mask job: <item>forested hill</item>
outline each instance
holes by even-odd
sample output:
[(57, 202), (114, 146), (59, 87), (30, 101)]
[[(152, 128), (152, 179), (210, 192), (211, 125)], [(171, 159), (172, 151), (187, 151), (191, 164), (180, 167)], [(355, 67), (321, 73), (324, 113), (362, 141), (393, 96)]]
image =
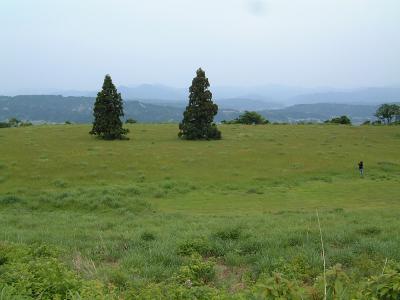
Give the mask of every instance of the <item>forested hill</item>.
[(270, 120), (277, 120), (289, 122), (300, 120), (309, 121), (323, 121), (335, 117), (346, 115), (351, 119), (353, 123), (361, 123), (366, 120), (374, 119), (374, 115), (377, 109), (378, 105), (366, 105), (323, 103), (318, 103), (314, 104), (300, 104), (287, 107), (283, 109), (269, 110), (259, 111), (264, 117)]
[[(95, 98), (91, 97), (66, 97), (54, 95), (24, 95), (14, 97), (0, 96), (0, 122), (13, 117), (23, 120), (60, 123), (67, 121), (79, 123), (88, 123), (92, 121), (92, 109)], [(296, 105), (280, 109), (272, 109), (259, 111), (262, 115), (271, 121), (287, 122), (306, 121), (323, 121), (330, 118), (342, 115), (347, 115), (356, 123), (360, 123), (365, 120), (372, 119), (377, 107), (376, 105), (358, 105), (323, 103), (305, 104)], [(158, 104), (151, 104), (149, 99), (145, 103), (140, 101), (124, 101), (125, 118), (134, 118), (140, 122), (179, 122), (182, 118), (184, 106), (178, 106)], [(240, 113), (238, 110), (221, 107), (215, 121), (228, 120), (236, 118)], [(225, 105), (229, 106), (229, 100)]]
[[(24, 95), (14, 97), (0, 96), (0, 121), (14, 117), (23, 120), (60, 123), (67, 121), (79, 123), (88, 123), (92, 121), (92, 111), (95, 98), (91, 97), (66, 97), (55, 95)], [(184, 107), (178, 107), (145, 103), (137, 101), (125, 101), (124, 106), (125, 118), (132, 118), (142, 122), (179, 122), (182, 118)], [(238, 116), (238, 112), (233, 110), (226, 111), (220, 110), (217, 120), (230, 119), (234, 118)]]

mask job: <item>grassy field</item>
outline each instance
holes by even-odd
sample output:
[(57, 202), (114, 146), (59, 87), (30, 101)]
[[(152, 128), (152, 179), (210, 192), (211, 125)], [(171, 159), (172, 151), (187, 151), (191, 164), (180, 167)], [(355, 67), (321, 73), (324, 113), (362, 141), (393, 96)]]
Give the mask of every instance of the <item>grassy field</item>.
[[(28, 297), (52, 298), (58, 293), (61, 298), (96, 298), (91, 291), (102, 290), (98, 298), (211, 298), (216, 295), (223, 298), (259, 296), (267, 299), (268, 283), (278, 290), (287, 283), (289, 290), (300, 289), (305, 299), (323, 299), (322, 281), (323, 267), (319, 229), (316, 214), (318, 210), (324, 242), (327, 266), (328, 299), (345, 299), (372, 275), (386, 276), (385, 270), (396, 270), (400, 261), (400, 217), (400, 127), (370, 126), (286, 125), (250, 126), (230, 125), (220, 126), (223, 136), (221, 141), (182, 141), (177, 139), (177, 125), (134, 125), (130, 126), (130, 141), (100, 141), (88, 135), (90, 127), (85, 125), (63, 125), (0, 129), (0, 299), (12, 299), (17, 294)], [(46, 288), (46, 275), (36, 275), (52, 259), (56, 260), (60, 278), (74, 278), (76, 285), (65, 285), (65, 279)], [(33, 288), (12, 270), (34, 273), (39, 284)], [(357, 163), (363, 159), (366, 170), (363, 178), (358, 174)], [(338, 281), (345, 287), (338, 297)], [(29, 267), (33, 260), (41, 266)], [(178, 289), (180, 294), (167, 294)], [(363, 287), (366, 292), (374, 287)]]

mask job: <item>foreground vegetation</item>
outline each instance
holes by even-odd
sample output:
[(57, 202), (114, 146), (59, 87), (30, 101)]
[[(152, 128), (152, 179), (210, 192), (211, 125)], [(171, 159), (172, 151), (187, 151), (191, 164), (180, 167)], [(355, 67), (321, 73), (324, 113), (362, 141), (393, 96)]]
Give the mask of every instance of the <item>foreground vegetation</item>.
[[(176, 125), (135, 125), (128, 125), (130, 141), (103, 141), (88, 137), (89, 126), (61, 125), (2, 129), (0, 133), (0, 299), (31, 298), (109, 299), (118, 298), (249, 298), (324, 299), (324, 273), (319, 229), (316, 214), (318, 209), (327, 266), (326, 277), (328, 299), (399, 299), (400, 237), (397, 233), (399, 228), (400, 134), (398, 127), (368, 126), (357, 127), (316, 125), (304, 126), (275, 125), (257, 126), (227, 125), (220, 126), (224, 140), (210, 142), (182, 141), (176, 138)], [(365, 162), (365, 175), (362, 179), (356, 170), (359, 159)]]

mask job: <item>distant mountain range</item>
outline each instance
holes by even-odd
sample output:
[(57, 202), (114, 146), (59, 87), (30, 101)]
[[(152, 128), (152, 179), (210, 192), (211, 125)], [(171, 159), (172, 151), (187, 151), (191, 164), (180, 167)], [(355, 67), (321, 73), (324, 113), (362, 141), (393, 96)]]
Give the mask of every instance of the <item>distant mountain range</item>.
[[(227, 99), (220, 102), (219, 112), (215, 119), (218, 122), (225, 120), (231, 120), (239, 116), (240, 112), (245, 109), (256, 110), (270, 121), (285, 122), (310, 121), (320, 122), (341, 115), (346, 115), (350, 117), (354, 123), (360, 123), (366, 120), (374, 119), (374, 114), (378, 105), (369, 105), (334, 103), (326, 103), (300, 104), (277, 109), (265, 109), (266, 103), (258, 100), (234, 99)], [(79, 123), (88, 123), (92, 121), (92, 110), (95, 99), (94, 97), (68, 97), (53, 95), (25, 95), (12, 97), (6, 96), (0, 96), (0, 121), (15, 117), (22, 120), (27, 120), (35, 122), (40, 122), (63, 123), (67, 121)], [(162, 101), (156, 104), (147, 102), (152, 100), (140, 101), (124, 101), (125, 118), (133, 118), (141, 122), (178, 122), (182, 119), (182, 115), (185, 107), (186, 102), (178, 101), (172, 102)], [(239, 108), (237, 109), (229, 108), (230, 106)], [(240, 107), (246, 102), (247, 106)]]
[[(260, 110), (281, 108), (292, 105), (299, 104), (329, 103), (362, 104), (374, 105), (386, 102), (400, 102), (400, 87), (374, 87), (354, 89), (337, 89), (324, 87), (318, 88), (306, 88), (276, 85), (268, 85), (264, 86), (244, 87), (210, 87), (213, 94), (213, 99), (221, 108), (239, 110)], [(119, 86), (118, 88), (125, 101), (134, 100), (145, 103), (178, 107), (183, 107), (187, 104), (188, 92), (188, 88), (176, 88), (158, 84), (143, 84), (134, 86)], [(96, 97), (97, 91), (52, 90), (22, 90), (9, 93), (10, 96), (19, 95), (56, 95), (80, 97)]]
[(290, 104), (319, 103), (336, 103), (359, 104), (376, 104), (394, 102), (400, 102), (400, 88), (392, 87), (376, 87), (374, 88), (369, 88), (346, 91), (338, 91), (324, 92), (309, 94), (299, 95), (289, 99)]
[[(245, 99), (260, 100), (264, 102), (281, 102), (281, 107), (286, 100), (299, 95), (322, 92), (332, 91), (332, 89), (326, 88), (303, 88), (279, 85), (266, 85), (264, 86), (241, 87), (235, 86), (213, 86), (209, 89), (212, 91), (214, 100), (225, 99), (234, 99), (238, 98)], [(125, 100), (150, 99), (156, 99), (160, 101), (172, 102), (186, 102), (189, 93), (188, 88), (177, 88), (159, 84), (140, 84), (142, 85), (122, 86), (118, 86), (119, 91)], [(48, 95), (77, 96), (94, 97), (97, 95), (97, 91), (61, 90), (52, 89), (21, 89), (12, 91), (0, 91), (0, 95), (16, 96), (17, 95)]]
[[(219, 105), (219, 111), (215, 121), (230, 120), (239, 116), (240, 112), (247, 110), (257, 111), (271, 121), (286, 122), (309, 121), (321, 121), (342, 115), (347, 115), (356, 123), (372, 119), (378, 104), (385, 103), (400, 102), (400, 87), (376, 87), (348, 90), (343, 90), (327, 88), (317, 88), (311, 89), (274, 85), (253, 87), (211, 87), (214, 102)], [(25, 120), (41, 122), (54, 122), (59, 123), (67, 121), (82, 123), (92, 122), (92, 107), (97, 93), (93, 91), (65, 91), (49, 90), (49, 95), (0, 96), (0, 121), (13, 117)], [(161, 85), (145, 84), (134, 86), (123, 86), (117, 87), (125, 100), (125, 114), (127, 118), (133, 118), (141, 122), (177, 122), (181, 120), (183, 111), (188, 101), (188, 90)], [(33, 95), (41, 91), (31, 91)]]
[[(93, 104), (96, 98), (90, 97), (67, 97), (51, 95), (30, 95), (30, 96), (0, 97), (0, 121), (11, 117), (15, 117), (19, 119), (40, 122), (50, 122), (61, 123), (68, 121), (79, 123), (87, 123), (92, 121)], [(141, 103), (137, 101), (129, 101), (124, 103), (125, 114), (127, 118), (133, 118), (143, 122), (173, 122), (181, 118), (182, 110), (178, 108)]]
[[(5, 96), (0, 96), (0, 120), (5, 120), (14, 117), (18, 119), (36, 122), (40, 122), (63, 123), (67, 121), (79, 123), (88, 123), (92, 121), (92, 116), (93, 106), (95, 99), (94, 97), (67, 97), (51, 95), (27, 95), (11, 97)], [(135, 119), (141, 122), (179, 122), (182, 118), (184, 107), (178, 107), (145, 103), (137, 101), (124, 101), (124, 107), (125, 117)], [(237, 117), (239, 112), (232, 110), (226, 110), (220, 109), (216, 120), (231, 119)]]

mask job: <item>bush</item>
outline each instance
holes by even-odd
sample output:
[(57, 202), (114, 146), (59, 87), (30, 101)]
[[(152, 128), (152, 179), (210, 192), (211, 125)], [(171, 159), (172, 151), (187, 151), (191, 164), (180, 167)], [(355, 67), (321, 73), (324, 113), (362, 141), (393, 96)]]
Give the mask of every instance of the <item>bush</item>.
[(7, 121), (9, 122), (0, 122), (0, 128), (18, 127), (25, 127), (34, 125), (32, 123), (28, 121), (24, 122), (15, 118), (12, 118)]
[(57, 249), (44, 245), (37, 245), (27, 246), (23, 245), (3, 244), (0, 241), (0, 300), (17, 299), (117, 299), (115, 288), (110, 283), (107, 287), (102, 283), (95, 280), (85, 280), (81, 278), (67, 266), (59, 260)]
[(298, 254), (289, 260), (280, 258), (273, 264), (275, 265), (273, 269), (274, 272), (284, 275), (288, 279), (298, 279), (304, 281), (311, 282), (315, 280), (316, 275), (318, 275), (319, 271), (315, 270), (310, 264), (309, 258), (302, 254)]
[(231, 121), (223, 121), (224, 124), (243, 124), (250, 125), (267, 124), (270, 122), (267, 120), (262, 116), (258, 113), (254, 111), (246, 111), (237, 118)]
[(376, 120), (372, 122), (372, 125), (382, 125), (382, 121), (380, 120)]
[(210, 254), (211, 250), (211, 249), (207, 242), (203, 239), (193, 239), (195, 240), (186, 241), (179, 246), (178, 249), (177, 253), (180, 255), (189, 256), (195, 254), (205, 255)]
[(81, 282), (79, 278), (55, 257), (55, 251), (43, 246), (41, 247), (26, 247), (8, 246), (0, 245), (0, 252), (5, 259), (5, 263), (0, 266), (0, 286), (5, 286), (9, 289), (13, 289), (19, 296), (46, 299), (69, 299), (69, 295), (70, 291), (78, 291), (81, 286)]
[(340, 124), (351, 125), (351, 120), (346, 116), (344, 115), (339, 117), (333, 118), (331, 120), (327, 120), (323, 123), (337, 124)]
[(211, 282), (215, 277), (215, 271), (214, 267), (215, 263), (209, 260), (207, 261), (203, 261), (200, 255), (193, 255), (190, 260), (188, 264), (181, 267), (178, 274), (176, 278), (178, 282), (183, 283), (189, 287), (203, 285)]
[(133, 124), (137, 123), (137, 120), (130, 118), (128, 118), (125, 123), (128, 124)]
[(8, 122), (11, 128), (12, 127), (18, 127), (21, 122), (21, 121), (15, 118), (10, 118), (8, 121)]
[(241, 233), (239, 228), (227, 228), (216, 232), (215, 235), (217, 237), (223, 240), (238, 240), (240, 236)]
[(400, 266), (396, 265), (394, 268), (390, 266), (386, 272), (382, 272), (382, 274), (377, 276), (373, 276), (368, 280), (366, 284), (362, 289), (361, 294), (368, 299), (398, 300), (400, 297)]
[(21, 127), (26, 127), (34, 125), (30, 122), (28, 121), (26, 122), (22, 122), (18, 125)]
[(0, 196), (0, 205), (11, 205), (24, 202), (20, 197), (13, 195), (6, 195), (4, 196)]
[[(330, 269), (326, 271), (326, 279), (327, 295), (327, 299), (351, 299), (351, 289), (349, 288), (350, 284), (350, 279), (347, 275), (343, 270), (341, 265), (337, 264)], [(317, 289), (320, 293), (321, 299), (323, 298), (324, 284), (324, 279), (322, 274), (316, 279), (316, 285)]]
[(152, 241), (156, 239), (155, 235), (153, 233), (149, 232), (145, 231), (147, 232), (143, 232), (141, 235), (141, 239), (145, 241)]
[(304, 299), (304, 293), (295, 281), (290, 281), (284, 278), (281, 274), (275, 273), (273, 277), (262, 277), (250, 290), (245, 293), (245, 298), (254, 299), (264, 299), (268, 300), (279, 299), (293, 300)]

